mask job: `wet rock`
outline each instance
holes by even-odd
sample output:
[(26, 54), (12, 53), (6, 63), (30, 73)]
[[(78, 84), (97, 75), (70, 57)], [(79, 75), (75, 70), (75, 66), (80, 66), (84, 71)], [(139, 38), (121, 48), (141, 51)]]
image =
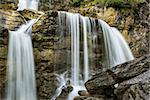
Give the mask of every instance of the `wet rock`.
[[(85, 85), (89, 93), (93, 96), (99, 97), (99, 95), (103, 95), (106, 100), (112, 99), (113, 100), (118, 100), (116, 99), (123, 100), (141, 100), (141, 98), (146, 98), (143, 100), (149, 100), (150, 92), (149, 93), (150, 75), (150, 54), (147, 54), (142, 57), (130, 62), (121, 65), (109, 70), (103, 71), (99, 74), (93, 76), (93, 78), (92, 78), (85, 83)], [(146, 91), (145, 89), (146, 87)], [(131, 99), (132, 98), (134, 99)]]
[(70, 85), (66, 86), (67, 87), (64, 86), (60, 95), (60, 96), (57, 97), (56, 100), (67, 100), (69, 94), (73, 89), (74, 88)]
[(148, 55), (145, 55), (135, 60), (128, 63), (123, 64), (120, 66), (116, 67), (116, 69), (112, 71), (114, 72), (114, 73), (117, 77), (117, 81), (121, 81), (129, 79), (137, 76), (138, 75), (139, 75), (146, 71), (150, 69), (150, 65), (149, 67), (150, 63), (150, 54), (146, 54)]
[[(147, 37), (149, 30), (149, 22), (148, 24), (149, 18), (149, 8), (146, 3), (144, 4), (137, 5), (137, 10), (134, 9), (135, 13), (134, 11), (129, 9), (130, 13), (126, 11), (126, 8), (123, 10), (128, 13), (125, 17), (118, 9), (108, 7), (103, 9), (97, 6), (92, 6), (92, 7), (88, 5), (82, 8), (72, 8), (68, 6), (63, 7), (68, 3), (60, 0), (51, 0), (53, 6), (49, 6), (50, 2), (46, 4), (47, 0), (42, 0), (44, 6), (42, 7), (40, 4), (40, 9), (46, 11), (44, 16), (34, 25), (33, 30), (33, 36), (32, 34), (33, 42), (35, 59), (36, 71), (37, 83), (39, 99), (44, 100), (48, 100), (51, 96), (55, 90), (55, 84), (52, 83), (52, 81), (55, 81), (55, 76), (49, 74), (56, 70), (61, 70), (62, 66), (64, 67), (65, 65), (70, 66), (64, 60), (68, 51), (63, 52), (62, 48), (67, 48), (67, 44), (60, 47), (58, 45), (59, 40), (60, 40), (59, 36), (56, 36), (56, 30), (58, 26), (56, 22), (57, 16), (57, 11), (47, 11), (53, 8), (57, 10), (63, 10), (73, 12), (78, 12), (83, 15), (92, 17), (97, 18), (101, 18), (108, 22), (109, 24), (117, 27), (122, 30), (124, 35), (129, 43), (132, 50), (135, 56), (136, 57), (140, 57), (149, 52)], [(93, 79), (93, 82), (88, 83), (94, 83), (94, 85), (99, 85), (92, 88), (92, 85), (87, 87), (91, 88), (92, 95), (97, 95), (97, 98), (101, 93), (103, 97), (110, 96), (114, 96), (114, 91), (115, 89), (118, 98), (125, 100), (139, 99), (139, 100), (143, 99), (149, 100), (148, 96), (149, 92), (149, 83), (142, 82), (138, 82), (130, 84), (123, 84), (125, 80), (131, 79), (141, 74), (149, 69), (149, 66), (146, 60), (141, 61), (143, 62), (139, 61), (131, 64), (131, 69), (129, 64), (121, 65), (124, 67), (119, 67), (115, 70), (109, 72), (113, 73), (110, 76), (108, 72), (96, 76), (101, 78), (97, 78)], [(24, 20), (17, 11), (14, 11), (18, 8), (13, 4), (9, 4), (5, 3), (2, 7), (0, 4), (0, 19), (8, 18), (8, 20), (2, 20), (3, 22), (0, 27), (5, 24), (5, 28), (13, 30), (17, 29), (19, 25), (21, 25), (24, 21)], [(6, 48), (8, 45), (8, 33), (6, 37), (0, 28), (0, 43), (0, 90), (2, 93), (4, 89), (4, 85), (6, 82), (6, 74), (7, 52)], [(25, 19), (38, 18), (35, 16), (28, 16), (36, 12), (30, 12), (26, 11), (26, 13), (22, 13), (23, 17), (25, 14)], [(98, 64), (94, 67), (98, 68), (93, 70), (96, 74), (95, 70), (98, 70), (98, 72), (102, 72)], [(116, 90), (113, 85), (117, 83), (119, 84)], [(58, 61), (54, 61), (55, 57), (61, 59)], [(98, 58), (96, 64), (100, 62)], [(57, 62), (57, 65), (51, 62)], [(32, 13), (26, 15), (27, 12)], [(81, 97), (81, 100), (86, 99), (84, 98)], [(2, 11), (1, 8), (6, 9)], [(53, 47), (54, 44), (58, 46)], [(1, 0), (4, 2), (7, 0)], [(115, 77), (113, 76), (117, 77), (117, 82)], [(55, 48), (56, 52), (53, 51)], [(117, 72), (121, 69), (122, 71)], [(1, 12), (4, 13), (5, 14), (1, 14)], [(63, 67), (63, 71), (65, 70)], [(103, 78), (105, 76), (107, 78)], [(98, 79), (102, 81), (98, 81)], [(63, 43), (66, 44), (70, 43)], [(70, 0), (65, 0), (68, 1)]]
[[(92, 78), (85, 83), (85, 85), (87, 89), (87, 90), (91, 95), (94, 94), (107, 94), (105, 95), (109, 94), (107, 95), (111, 94), (109, 92), (113, 92), (111, 91), (112, 89), (114, 84), (116, 84), (116, 77), (114, 73), (110, 70), (108, 70), (106, 71), (101, 73), (94, 76), (92, 77), (94, 78)], [(106, 92), (107, 90), (108, 92)]]
[(78, 90), (78, 94), (81, 96), (90, 96), (89, 92), (88, 92), (84, 90), (80, 90), (79, 92)]
[(5, 28), (10, 30), (14, 30), (18, 28), (19, 26), (25, 22), (23, 18), (19, 13), (20, 12), (18, 12), (14, 10), (10, 10), (0, 9), (0, 18), (1, 26)]
[(58, 82), (56, 78), (57, 76), (57, 75), (50, 73), (45, 73), (47, 72), (43, 73), (36, 73), (38, 74), (37, 77), (37, 87), (38, 91), (37, 89), (38, 93), (38, 96), (39, 100), (49, 100), (50, 97), (51, 99), (54, 94), (56, 89), (57, 89), (57, 86)]
[(90, 97), (86, 96), (78, 96), (73, 99), (75, 100), (105, 100), (102, 98)]
[(145, 100), (149, 100), (150, 98), (150, 70), (147, 71), (140, 75), (136, 77), (129, 80), (123, 82), (119, 84), (119, 86), (115, 89), (115, 93), (119, 100), (143, 100), (141, 99)]

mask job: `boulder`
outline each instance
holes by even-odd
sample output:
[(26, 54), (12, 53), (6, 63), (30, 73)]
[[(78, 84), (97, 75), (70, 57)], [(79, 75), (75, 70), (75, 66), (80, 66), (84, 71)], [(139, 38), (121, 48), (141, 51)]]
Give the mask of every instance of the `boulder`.
[(147, 54), (139, 58), (134, 60), (134, 61), (129, 62), (116, 67), (114, 70), (112, 70), (115, 75), (116, 75), (117, 79), (118, 82), (130, 79), (131, 78), (135, 77), (143, 73), (144, 72), (148, 71), (150, 68), (150, 53), (148, 54)]
[(116, 84), (117, 80), (116, 82), (116, 77), (114, 73), (113, 74), (111, 70), (106, 70), (108, 71), (102, 72), (101, 73), (94, 76), (92, 77), (94, 78), (92, 78), (85, 83), (86, 89), (87, 87), (87, 90), (92, 96), (93, 94), (96, 95), (94, 94), (98, 95), (96, 94), (101, 95), (106, 95), (111, 97), (113, 94), (114, 84)]
[(133, 61), (129, 62), (108, 70), (104, 71), (99, 74), (95, 75), (89, 80), (85, 83), (85, 85), (87, 89), (88, 92), (93, 96), (99, 97), (99, 95), (103, 95), (106, 100), (110, 99), (111, 98), (114, 100), (118, 99), (121, 100), (142, 100), (140, 99), (144, 98), (144, 100), (149, 100), (150, 98), (150, 54), (147, 54)]
[(150, 70), (147, 71), (142, 74), (129, 80), (124, 81), (118, 85), (118, 87), (114, 90), (116, 91), (114, 91), (116, 95), (119, 100), (144, 100), (142, 99), (147, 100), (149, 100), (150, 98)]

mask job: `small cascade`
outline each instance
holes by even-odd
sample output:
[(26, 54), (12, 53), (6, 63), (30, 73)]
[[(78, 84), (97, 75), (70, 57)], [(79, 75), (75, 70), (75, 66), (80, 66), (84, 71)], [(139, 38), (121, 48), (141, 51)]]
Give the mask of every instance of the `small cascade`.
[(34, 10), (38, 10), (38, 6), (39, 0), (19, 0), (18, 6), (18, 10), (30, 9)]
[(30, 20), (29, 22), (21, 26), (20, 27), (17, 31), (9, 31), (9, 43), (8, 60), (8, 83), (6, 92), (6, 96), (5, 100), (35, 100), (37, 99), (36, 96), (35, 74), (33, 52), (32, 48), (32, 44), (30, 35), (32, 31), (32, 25), (37, 21), (35, 20)]
[[(74, 97), (78, 95), (78, 91), (81, 90), (85, 90), (84, 84), (89, 78), (93, 67), (98, 65), (94, 64), (98, 61), (95, 61), (95, 57), (103, 57), (102, 61), (101, 61), (103, 66), (107, 68), (113, 67), (115, 66), (134, 59), (134, 58), (129, 47), (127, 43), (121, 34), (116, 28), (112, 27), (111, 27), (105, 22), (101, 20), (97, 20), (92, 18), (82, 16), (82, 15), (76, 13), (62, 12), (58, 12), (59, 20), (59, 33), (61, 37), (61, 39), (65, 39), (66, 37), (70, 37), (70, 49), (71, 53), (70, 57), (71, 61), (70, 67), (66, 70), (68, 70), (67, 76), (69, 77), (63, 77), (70, 80), (70, 82), (74, 89), (73, 90), (68, 96), (68, 100), (73, 100)], [(97, 52), (101, 54), (96, 54)]]
[(58, 87), (55, 92), (55, 93), (51, 99), (52, 100), (54, 100), (61, 94), (62, 90), (66, 85), (66, 81), (65, 76), (66, 72), (64, 72), (64, 73), (60, 75), (56, 74), (54, 74), (58, 77), (56, 78), (58, 81)]
[(102, 20), (98, 20), (99, 24), (102, 28), (104, 38), (106, 57), (106, 65), (112, 67), (113, 67), (120, 64), (133, 60), (134, 58), (130, 49), (127, 43), (121, 34), (116, 28), (112, 27), (110, 27), (107, 23)]

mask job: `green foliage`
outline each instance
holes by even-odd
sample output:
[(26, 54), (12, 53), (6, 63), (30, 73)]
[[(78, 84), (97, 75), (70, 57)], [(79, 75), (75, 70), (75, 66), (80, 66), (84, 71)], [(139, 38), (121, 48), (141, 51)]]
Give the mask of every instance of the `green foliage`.
[(127, 16), (131, 14), (133, 14), (134, 11), (132, 10), (134, 9), (122, 8), (121, 7), (120, 11), (122, 15)]
[(79, 7), (84, 0), (71, 0), (71, 5), (75, 7)]
[(115, 3), (119, 4), (120, 2), (120, 4), (124, 2), (124, 0), (95, 0), (93, 1), (97, 4), (99, 4), (107, 6), (115, 4)]
[(116, 5), (130, 4), (131, 5), (137, 5), (137, 4), (145, 2), (145, 0), (95, 0), (93, 1), (95, 4), (99, 4), (107, 6)]

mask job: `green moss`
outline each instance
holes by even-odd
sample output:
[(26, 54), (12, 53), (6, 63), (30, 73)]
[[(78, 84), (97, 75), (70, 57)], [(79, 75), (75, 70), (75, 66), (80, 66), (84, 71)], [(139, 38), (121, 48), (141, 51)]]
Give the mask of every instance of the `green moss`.
[(71, 0), (71, 5), (75, 7), (79, 7), (83, 2), (85, 0)]
[(132, 6), (136, 5), (140, 3), (144, 3), (146, 1), (144, 0), (94, 0), (92, 1), (96, 4), (99, 4), (105, 6), (111, 6), (118, 5), (119, 6), (127, 4)]
[(126, 8), (122, 8), (121, 7), (120, 12), (123, 16), (127, 16), (133, 14), (135, 12), (131, 9)]
[(0, 5), (0, 9), (2, 9), (9, 10), (7, 9), (12, 10), (16, 10), (17, 8), (15, 4), (14, 3), (10, 3), (6, 2), (7, 3), (1, 3)]

